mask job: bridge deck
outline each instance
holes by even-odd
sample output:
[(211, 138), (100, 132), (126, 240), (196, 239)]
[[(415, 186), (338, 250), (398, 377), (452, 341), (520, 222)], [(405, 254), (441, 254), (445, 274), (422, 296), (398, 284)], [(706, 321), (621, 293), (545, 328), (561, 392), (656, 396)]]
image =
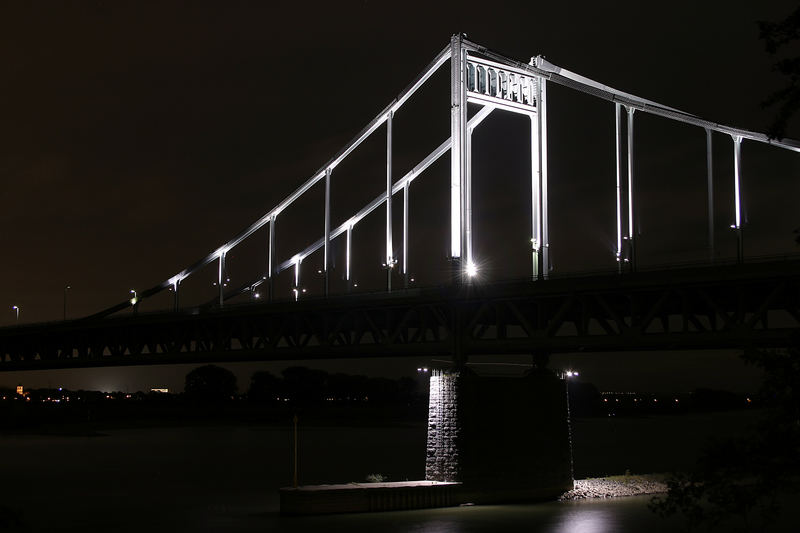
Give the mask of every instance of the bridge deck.
[(800, 325), (800, 260), (581, 277), (419, 289), (284, 302), (249, 304), (209, 310), (192, 310), (32, 325), (0, 329), (0, 370), (12, 370), (148, 364), (398, 356), (430, 356), (463, 357), (480, 354), (762, 347), (787, 346)]

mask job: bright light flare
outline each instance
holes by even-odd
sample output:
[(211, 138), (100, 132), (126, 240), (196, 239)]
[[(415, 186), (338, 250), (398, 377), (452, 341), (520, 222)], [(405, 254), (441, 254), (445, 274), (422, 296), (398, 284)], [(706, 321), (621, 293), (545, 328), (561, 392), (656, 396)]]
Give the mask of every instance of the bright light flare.
[(471, 278), (475, 277), (478, 273), (478, 269), (474, 262), (470, 262), (467, 266), (466, 268), (466, 272), (467, 276)]

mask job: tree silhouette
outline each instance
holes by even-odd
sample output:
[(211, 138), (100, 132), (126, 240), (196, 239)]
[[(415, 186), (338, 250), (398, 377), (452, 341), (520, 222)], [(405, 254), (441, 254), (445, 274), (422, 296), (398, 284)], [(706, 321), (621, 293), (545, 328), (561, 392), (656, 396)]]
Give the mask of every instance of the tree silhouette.
[(285, 393), (295, 404), (302, 405), (310, 405), (324, 400), (326, 393), (328, 377), (327, 373), (321, 370), (297, 366), (287, 368), (282, 371), (283, 381), (285, 389)]
[(690, 527), (705, 524), (711, 527), (736, 520), (748, 530), (755, 515), (763, 523), (772, 521), (779, 512), (780, 497), (800, 491), (800, 349), (797, 343), (789, 350), (749, 351), (744, 355), (745, 361), (761, 368), (766, 375), (760, 390), (760, 400), (767, 408), (767, 414), (751, 433), (743, 437), (714, 442), (703, 455), (693, 473), (676, 475), (668, 482), (669, 490), (666, 497), (656, 497), (651, 502), (651, 509), (664, 516), (680, 513), (686, 517)]
[(187, 397), (195, 401), (212, 402), (229, 400), (236, 394), (237, 388), (237, 381), (235, 375), (227, 369), (214, 365), (206, 365), (194, 369), (186, 375), (185, 382), (185, 393)]
[(248, 392), (248, 399), (255, 402), (264, 403), (277, 401), (277, 398), (281, 397), (283, 391), (282, 380), (268, 371), (256, 371), (251, 377), (251, 383)]
[(785, 86), (771, 94), (761, 105), (766, 108), (776, 106), (778, 110), (775, 119), (767, 131), (770, 138), (780, 138), (784, 137), (788, 123), (800, 107), (800, 56), (789, 54), (782, 57), (777, 57), (781, 52), (785, 51), (800, 38), (800, 6), (793, 12), (780, 22), (759, 21), (760, 37), (764, 41), (767, 52), (777, 58), (772, 68), (787, 79)]

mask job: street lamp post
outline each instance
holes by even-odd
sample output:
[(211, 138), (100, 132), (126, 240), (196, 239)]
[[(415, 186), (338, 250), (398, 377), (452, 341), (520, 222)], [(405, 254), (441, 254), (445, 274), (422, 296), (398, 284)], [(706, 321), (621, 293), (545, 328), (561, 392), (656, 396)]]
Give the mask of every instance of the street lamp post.
[(138, 299), (137, 295), (137, 291), (131, 288), (130, 292), (133, 296), (130, 300), (130, 302), (133, 308), (133, 313), (136, 314), (137, 310)]
[(20, 308), (16, 305), (12, 306), (12, 309), (15, 310), (16, 314), (16, 321), (18, 324), (19, 320)]
[(64, 287), (63, 308), (63, 320), (67, 320), (67, 291), (72, 288), (69, 284)]

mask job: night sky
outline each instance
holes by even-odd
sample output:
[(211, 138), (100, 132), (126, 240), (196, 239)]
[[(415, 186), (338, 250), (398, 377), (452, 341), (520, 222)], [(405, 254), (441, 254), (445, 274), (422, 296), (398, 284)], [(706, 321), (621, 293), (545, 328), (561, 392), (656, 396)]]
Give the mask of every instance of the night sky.
[[(13, 304), (21, 308), (20, 323), (62, 319), (64, 287), (69, 284), (68, 315), (73, 318), (99, 311), (164, 280), (204, 256), (254, 221), (314, 173), (399, 93), (456, 33), (522, 62), (540, 53), (553, 63), (616, 88), (729, 125), (764, 132), (773, 116), (759, 104), (782, 84), (758, 35), (757, 20), (780, 20), (794, 9), (796, 1), (764, 2), (675, 2), (647, 8), (640, 2), (543, 3), (225, 2), (31, 2), (0, 6), (0, 176), (3, 185), (0, 278), (0, 325), (14, 325)], [(549, 111), (552, 251), (555, 273), (614, 269), (614, 105), (550, 85)], [(636, 113), (636, 166), (640, 263), (644, 266), (707, 259), (705, 132)], [(528, 126), (523, 118), (495, 113), (476, 132), (474, 154), (475, 248), (487, 281), (527, 275), (529, 247), (524, 200), (529, 198)], [(555, 364), (581, 366), (585, 377), (606, 389), (681, 389), (706, 385), (748, 390), (756, 379), (728, 351), (702, 354), (648, 354), (559, 356)], [(795, 253), (800, 154), (745, 142), (744, 150), (745, 253), (749, 256)], [(446, 277), (448, 157), (443, 158), (411, 188), (411, 270), (421, 285), (441, 283)], [(399, 112), (395, 121), (395, 180), (449, 135), (448, 66)], [(58, 386), (132, 390), (161, 386), (180, 389), (189, 366), (0, 374), (0, 385)], [(380, 193), (385, 184), (383, 128), (333, 176), (333, 226)], [(318, 186), (278, 223), (277, 251), (281, 261), (322, 235), (322, 189)], [(731, 138), (715, 135), (716, 247), (720, 260), (735, 257), (735, 237), (726, 229), (733, 219)], [(355, 277), (364, 291), (381, 287), (383, 209), (372, 214), (354, 231)], [(258, 276), (266, 266), (266, 231), (255, 234), (228, 261), (233, 285)], [(324, 368), (355, 373), (400, 375), (429, 360), (340, 361)], [(212, 299), (214, 266), (187, 281), (186, 304)], [(317, 254), (306, 260), (303, 283), (312, 294), (320, 285)], [(254, 368), (281, 369), (285, 364), (232, 364), (244, 389)], [(343, 247), (334, 242), (334, 292), (341, 289)], [(169, 294), (142, 305), (145, 312), (169, 305)], [(278, 290), (288, 296), (289, 275), (277, 279)], [(788, 137), (800, 138), (799, 119), (789, 126)]]

